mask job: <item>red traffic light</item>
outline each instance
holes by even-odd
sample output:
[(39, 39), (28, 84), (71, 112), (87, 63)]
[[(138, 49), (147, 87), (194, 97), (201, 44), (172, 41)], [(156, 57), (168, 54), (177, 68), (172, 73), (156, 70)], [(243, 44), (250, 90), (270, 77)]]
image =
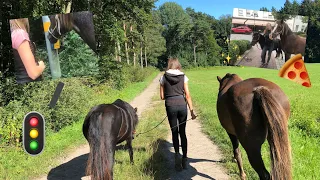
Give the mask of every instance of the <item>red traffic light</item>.
[(32, 117), (30, 120), (30, 125), (34, 127), (38, 125), (38, 119), (36, 117)]

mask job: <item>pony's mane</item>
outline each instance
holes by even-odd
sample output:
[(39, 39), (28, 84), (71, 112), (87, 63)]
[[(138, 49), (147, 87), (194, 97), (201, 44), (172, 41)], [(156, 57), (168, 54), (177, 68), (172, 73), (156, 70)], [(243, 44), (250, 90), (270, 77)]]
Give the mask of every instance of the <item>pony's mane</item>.
[(70, 30), (72, 30), (73, 26), (72, 21), (73, 23), (72, 19), (73, 21), (73, 14), (71, 13), (67, 13), (69, 14), (59, 14), (58, 16), (60, 20), (61, 24), (63, 24), (65, 29)]

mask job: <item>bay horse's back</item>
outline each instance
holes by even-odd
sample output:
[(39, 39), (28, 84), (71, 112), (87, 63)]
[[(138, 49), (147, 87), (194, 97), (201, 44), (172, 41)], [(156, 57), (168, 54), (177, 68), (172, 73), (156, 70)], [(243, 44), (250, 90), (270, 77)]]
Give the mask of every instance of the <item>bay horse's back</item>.
[[(242, 179), (245, 179), (245, 175), (243, 170), (241, 157), (239, 157), (239, 150), (236, 144), (239, 140), (241, 144), (247, 152), (250, 163), (262, 180), (269, 180), (270, 178), (280, 180), (291, 180), (291, 155), (288, 132), (288, 120), (290, 112), (290, 105), (287, 97), (280, 87), (274, 83), (264, 79), (258, 78), (253, 78), (242, 81), (234, 82), (229, 86), (228, 83), (238, 76), (228, 74), (220, 81), (220, 89), (217, 107), (222, 106), (218, 112), (219, 118), (222, 125), (228, 124), (232, 126), (229, 130), (234, 128), (234, 132), (228, 132), (228, 127), (226, 129), (231, 139), (234, 149), (235, 157), (237, 160)], [(272, 172), (271, 176), (265, 167), (261, 155), (261, 147), (267, 138), (269, 143), (271, 156)], [(223, 91), (221, 87), (229, 87), (228, 89)]]

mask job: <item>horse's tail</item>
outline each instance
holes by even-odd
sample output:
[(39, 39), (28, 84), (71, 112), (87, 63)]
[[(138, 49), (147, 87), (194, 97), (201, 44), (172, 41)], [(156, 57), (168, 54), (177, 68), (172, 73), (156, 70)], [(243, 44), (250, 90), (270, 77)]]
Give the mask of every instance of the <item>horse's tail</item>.
[(268, 133), (267, 138), (269, 143), (270, 149), (271, 161), (272, 171), (271, 173), (272, 179), (279, 180), (292, 180), (291, 169), (291, 152), (289, 140), (288, 130), (287, 117), (283, 108), (278, 102), (272, 94), (268, 88), (261, 86), (254, 89), (254, 98), (258, 101), (268, 128)]
[(90, 151), (87, 163), (87, 167), (86, 172), (87, 176), (91, 176), (91, 179), (98, 180), (108, 180), (112, 179), (110, 173), (110, 169), (108, 169), (107, 152), (107, 148), (110, 148), (108, 144), (107, 138), (109, 138), (105, 136), (109, 133), (104, 134), (103, 129), (102, 123), (103, 121), (102, 116), (102, 112), (89, 112), (92, 113), (86, 117), (90, 119), (86, 119), (85, 121), (90, 121), (90, 124), (88, 128), (88, 140), (90, 148)]

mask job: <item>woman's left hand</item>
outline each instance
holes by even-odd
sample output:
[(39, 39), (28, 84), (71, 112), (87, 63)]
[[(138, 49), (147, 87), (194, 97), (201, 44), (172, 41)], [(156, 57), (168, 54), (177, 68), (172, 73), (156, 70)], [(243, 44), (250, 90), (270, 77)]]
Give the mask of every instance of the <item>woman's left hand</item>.
[(272, 35), (273, 34), (269, 34), (269, 39), (273, 40)]

